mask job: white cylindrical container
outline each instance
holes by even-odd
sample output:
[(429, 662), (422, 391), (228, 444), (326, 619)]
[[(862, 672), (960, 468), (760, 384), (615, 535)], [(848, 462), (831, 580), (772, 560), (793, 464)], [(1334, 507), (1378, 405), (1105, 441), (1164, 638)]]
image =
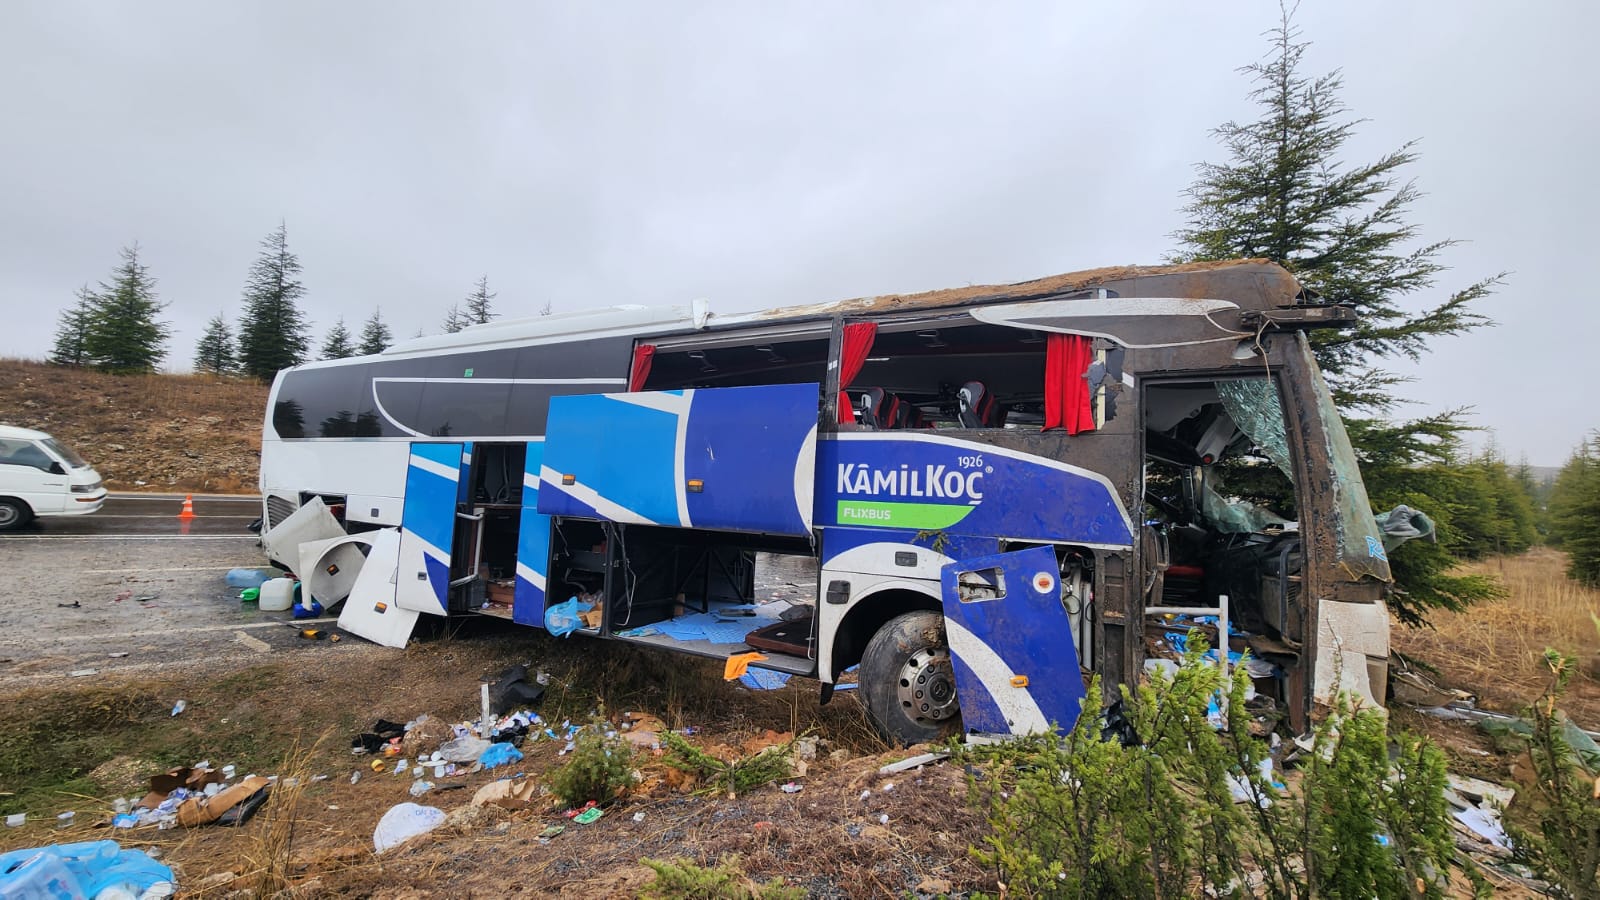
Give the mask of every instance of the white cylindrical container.
[(294, 585), (294, 580), (289, 578), (275, 578), (267, 581), (261, 585), (259, 597), (259, 608), (264, 611), (281, 611), (288, 610), (293, 603)]

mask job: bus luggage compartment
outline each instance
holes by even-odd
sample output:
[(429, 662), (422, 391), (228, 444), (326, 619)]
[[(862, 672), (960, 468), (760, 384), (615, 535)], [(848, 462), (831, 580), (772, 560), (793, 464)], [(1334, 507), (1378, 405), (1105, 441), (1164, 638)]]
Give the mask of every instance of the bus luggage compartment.
[(623, 523), (803, 536), (811, 532), (819, 385), (813, 383), (564, 396), (551, 399), (538, 492), (539, 514), (584, 517)]

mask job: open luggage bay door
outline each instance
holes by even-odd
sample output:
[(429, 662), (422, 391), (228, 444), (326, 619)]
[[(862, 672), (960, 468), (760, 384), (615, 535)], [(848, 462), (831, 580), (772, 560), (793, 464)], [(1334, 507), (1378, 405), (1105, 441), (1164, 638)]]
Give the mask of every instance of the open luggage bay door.
[(964, 727), (971, 734), (1023, 734), (1048, 730), (1052, 725), (1065, 731), (1075, 724), (1085, 692), (1068, 616), (1063, 606), (1058, 563), (1052, 547), (1039, 548), (955, 561), (942, 568), (943, 611)]
[(550, 400), (537, 507), (539, 514), (583, 517), (628, 523), (804, 536), (811, 533), (819, 395), (818, 383), (560, 396)]
[(436, 615), (447, 615), (452, 546), (463, 464), (463, 443), (412, 443), (410, 451), (403, 509), (395, 601), (399, 608)]

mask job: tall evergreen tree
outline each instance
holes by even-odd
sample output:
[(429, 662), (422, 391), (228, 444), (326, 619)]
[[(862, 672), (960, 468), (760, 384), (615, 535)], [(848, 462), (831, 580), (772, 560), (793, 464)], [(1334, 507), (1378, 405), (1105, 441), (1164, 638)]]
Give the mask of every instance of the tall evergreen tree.
[(89, 316), (84, 336), (84, 353), (96, 368), (120, 374), (152, 372), (165, 359), (170, 326), (157, 318), (166, 305), (157, 299), (155, 281), (139, 258), (139, 246), (135, 244), (121, 250), (123, 261), (114, 271), (111, 282), (102, 282)]
[(281, 225), (262, 240), (260, 253), (250, 269), (243, 295), (245, 310), (239, 327), (238, 346), (239, 367), (243, 374), (263, 380), (271, 380), (279, 370), (298, 364), (306, 359), (310, 327), (296, 302), (306, 293), (298, 277), (301, 267), (297, 257), (287, 249), (286, 224)]
[(194, 362), (196, 371), (220, 375), (233, 373), (236, 364), (233, 334), (224, 317), (220, 313), (209, 321), (203, 334), (198, 343)]
[(464, 329), (467, 325), (471, 324), (462, 313), (458, 304), (453, 304), (449, 310), (442, 325), (444, 334), (457, 333)]
[(356, 355), (357, 349), (352, 340), (351, 334), (340, 316), (329, 331), (321, 347), (321, 355), (323, 360), (342, 359)]
[(492, 309), (492, 302), (498, 293), (490, 292), (487, 286), (487, 276), (483, 275), (476, 283), (474, 290), (466, 299), (466, 307), (464, 313), (464, 325), (486, 324), (498, 316)]
[(77, 291), (75, 304), (62, 312), (49, 362), (58, 365), (82, 367), (90, 362), (86, 347), (86, 337), (91, 319), (98, 302), (98, 297), (85, 285)]
[[(1182, 243), (1177, 262), (1263, 256), (1281, 264), (1327, 301), (1354, 304), (1362, 323), (1352, 331), (1312, 331), (1311, 342), (1341, 408), (1380, 416), (1398, 402), (1392, 390), (1406, 380), (1373, 366), (1376, 359), (1416, 359), (1432, 340), (1492, 324), (1475, 306), (1501, 280), (1499, 275), (1480, 280), (1418, 314), (1407, 313), (1398, 301), (1405, 295), (1431, 290), (1445, 268), (1438, 257), (1454, 241), (1418, 242), (1418, 229), (1406, 219), (1419, 190), (1400, 171), (1417, 158), (1411, 143), (1366, 164), (1348, 165), (1341, 154), (1361, 121), (1351, 117), (1338, 96), (1342, 83), (1338, 71), (1310, 79), (1300, 72), (1306, 46), (1292, 22), (1292, 9), (1284, 7), (1265, 59), (1242, 69), (1256, 84), (1249, 96), (1262, 113), (1254, 122), (1228, 122), (1213, 131), (1229, 156), (1226, 163), (1201, 163), (1184, 208), (1188, 225), (1173, 235)], [(1449, 461), (1467, 427), (1454, 412), (1408, 422), (1346, 419), (1362, 461), (1364, 480), (1376, 510), (1404, 502), (1432, 514), (1443, 509), (1417, 467)], [(1399, 590), (1391, 595), (1391, 605), (1406, 621), (1418, 621), (1428, 607), (1458, 608), (1498, 590), (1490, 578), (1449, 574), (1454, 562), (1443, 546), (1414, 541), (1397, 550), (1392, 562)]]
[(373, 314), (364, 325), (358, 350), (363, 355), (380, 353), (393, 343), (392, 334), (387, 324), (381, 320), (381, 309), (375, 309)]

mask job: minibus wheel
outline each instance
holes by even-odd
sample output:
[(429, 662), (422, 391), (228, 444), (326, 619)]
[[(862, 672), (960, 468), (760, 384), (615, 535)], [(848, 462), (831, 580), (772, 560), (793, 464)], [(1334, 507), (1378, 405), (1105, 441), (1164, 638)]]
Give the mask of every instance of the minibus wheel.
[(959, 729), (960, 717), (953, 667), (940, 612), (920, 610), (898, 615), (879, 628), (865, 649), (859, 669), (860, 695), (878, 732), (891, 744), (908, 745), (942, 740)]

